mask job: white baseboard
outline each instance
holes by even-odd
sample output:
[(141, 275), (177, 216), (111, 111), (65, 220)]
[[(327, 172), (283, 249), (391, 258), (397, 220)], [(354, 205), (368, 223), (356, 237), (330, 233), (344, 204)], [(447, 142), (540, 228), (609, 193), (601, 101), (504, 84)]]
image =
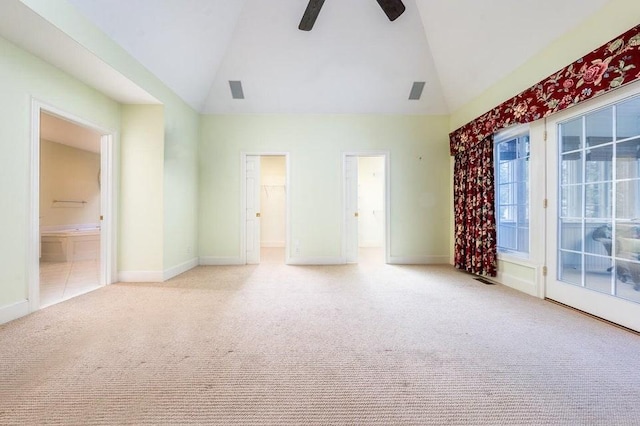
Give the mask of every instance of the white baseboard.
[(284, 248), (285, 246), (285, 242), (283, 241), (264, 241), (260, 243), (261, 247), (270, 248)]
[(496, 277), (491, 279), (503, 285), (525, 293), (536, 297), (540, 297), (536, 283), (536, 282), (527, 281), (513, 275), (503, 273), (498, 271)]
[(121, 282), (163, 282), (163, 271), (119, 271), (118, 276), (118, 280)]
[(242, 258), (238, 257), (223, 257), (209, 256), (199, 257), (199, 265), (212, 266), (217, 266), (240, 265), (244, 265), (245, 263)]
[(435, 256), (424, 255), (422, 256), (390, 256), (388, 262), (389, 264), (404, 265), (419, 265), (442, 264), (449, 264), (449, 255)]
[[(415, 264), (449, 264), (449, 255), (441, 256), (395, 256), (390, 257), (389, 264), (404, 264), (408, 265)], [(291, 265), (341, 265), (346, 263), (344, 257), (322, 256), (314, 257), (291, 257), (286, 259), (286, 264)], [(208, 256), (199, 258), (199, 265), (212, 265), (216, 266), (229, 265), (243, 265), (245, 264), (241, 258), (237, 257), (221, 257)]]
[(165, 270), (163, 274), (164, 281), (168, 280), (177, 276), (199, 265), (199, 258), (194, 258), (175, 266)]
[(24, 300), (7, 306), (0, 307), (0, 325), (5, 323), (16, 319), (26, 315), (29, 313), (29, 304), (28, 300)]
[(334, 257), (328, 256), (326, 257), (293, 257), (286, 260), (286, 265), (341, 265), (345, 264), (345, 259), (341, 257)]

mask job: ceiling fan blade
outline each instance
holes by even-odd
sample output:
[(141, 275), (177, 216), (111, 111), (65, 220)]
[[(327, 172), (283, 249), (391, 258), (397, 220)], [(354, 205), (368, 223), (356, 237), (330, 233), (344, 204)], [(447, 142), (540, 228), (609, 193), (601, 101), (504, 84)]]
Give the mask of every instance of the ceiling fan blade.
[(399, 17), (405, 10), (405, 6), (401, 0), (377, 0), (380, 6), (391, 22)]
[(309, 0), (309, 2), (299, 25), (298, 29), (305, 31), (310, 31), (313, 27), (319, 13), (323, 5), (325, 0)]

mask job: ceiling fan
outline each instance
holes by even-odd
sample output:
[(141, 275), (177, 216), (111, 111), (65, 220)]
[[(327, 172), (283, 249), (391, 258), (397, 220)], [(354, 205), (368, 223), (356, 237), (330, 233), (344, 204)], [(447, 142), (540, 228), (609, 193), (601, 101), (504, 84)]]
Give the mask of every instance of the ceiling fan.
[[(305, 31), (309, 31), (312, 29), (325, 0), (310, 0), (299, 25), (298, 29)], [(402, 0), (376, 0), (391, 22), (396, 19), (406, 10)]]

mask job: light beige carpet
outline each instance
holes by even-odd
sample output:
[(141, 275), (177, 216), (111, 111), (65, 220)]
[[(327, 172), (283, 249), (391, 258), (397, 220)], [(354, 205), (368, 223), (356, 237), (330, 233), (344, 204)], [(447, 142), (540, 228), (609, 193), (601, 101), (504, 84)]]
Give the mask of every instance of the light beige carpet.
[(554, 424), (579, 425), (640, 425), (640, 337), (548, 302), (529, 297), (502, 286), (487, 286), (447, 266), (373, 266), (297, 267), (266, 263), (258, 266), (234, 267), (199, 267), (163, 284), (116, 284), (65, 302), (0, 327), (0, 424), (140, 424), (301, 425), (305, 424), (410, 425), (531, 425)]

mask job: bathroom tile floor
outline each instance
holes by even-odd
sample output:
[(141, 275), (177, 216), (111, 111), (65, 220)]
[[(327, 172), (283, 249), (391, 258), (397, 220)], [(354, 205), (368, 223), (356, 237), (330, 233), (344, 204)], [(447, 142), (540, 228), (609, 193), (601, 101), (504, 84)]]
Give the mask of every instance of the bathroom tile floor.
[(84, 293), (97, 288), (100, 286), (99, 272), (99, 260), (85, 260), (87, 261), (64, 262), (40, 262), (40, 306), (45, 307)]

